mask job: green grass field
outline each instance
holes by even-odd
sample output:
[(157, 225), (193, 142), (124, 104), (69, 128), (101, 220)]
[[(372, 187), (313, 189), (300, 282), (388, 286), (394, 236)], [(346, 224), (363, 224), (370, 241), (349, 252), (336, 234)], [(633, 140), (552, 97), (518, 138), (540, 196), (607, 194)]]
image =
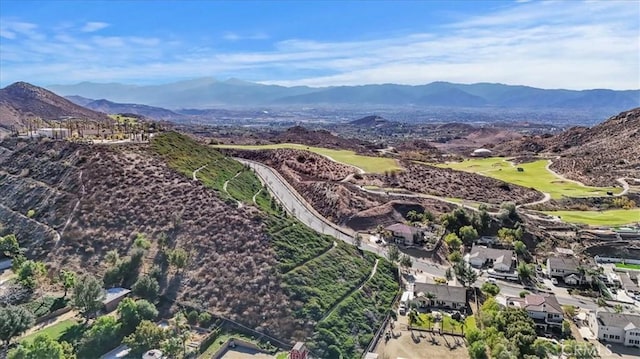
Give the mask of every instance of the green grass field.
[[(578, 184), (574, 182), (564, 180), (546, 169), (547, 161), (543, 160), (520, 164), (515, 166), (504, 158), (498, 157), (489, 158), (469, 159), (462, 162), (455, 162), (435, 165), (439, 167), (448, 168), (469, 172), (476, 173), (526, 187), (533, 188), (542, 192), (549, 193), (553, 199), (558, 199), (564, 196), (571, 197), (593, 197), (606, 196), (608, 191), (615, 193), (621, 192), (622, 188), (608, 187), (591, 187)], [(524, 170), (521, 172), (517, 170), (518, 167)]]
[(133, 117), (125, 116), (118, 114), (110, 114), (109, 117), (115, 120), (120, 124), (128, 123), (129, 124), (136, 124), (138, 120), (137, 118)]
[(545, 211), (544, 213), (551, 215), (558, 216), (565, 222), (593, 225), (602, 225), (611, 226), (622, 225), (640, 222), (640, 208), (626, 210), (620, 209), (601, 211)]
[(629, 269), (636, 270), (640, 270), (640, 264), (621, 263), (617, 263), (614, 265), (618, 268)]
[(30, 342), (34, 340), (38, 335), (46, 334), (53, 339), (58, 340), (66, 330), (76, 324), (77, 324), (77, 320), (73, 319), (67, 319), (56, 324), (26, 336), (19, 340), (21, 342)]
[(356, 154), (354, 151), (329, 149), (325, 148), (308, 146), (290, 143), (282, 144), (258, 145), (215, 145), (216, 148), (228, 148), (248, 150), (274, 149), (287, 148), (311, 151), (318, 154), (332, 158), (335, 161), (360, 168), (369, 173), (384, 173), (385, 171), (400, 170), (401, 168), (395, 160), (390, 158), (366, 156)]

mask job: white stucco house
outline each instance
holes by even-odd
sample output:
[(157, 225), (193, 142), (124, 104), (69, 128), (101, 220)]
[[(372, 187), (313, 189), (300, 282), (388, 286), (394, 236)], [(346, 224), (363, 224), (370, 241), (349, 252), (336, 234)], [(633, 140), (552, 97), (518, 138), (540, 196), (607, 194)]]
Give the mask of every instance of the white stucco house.
[(468, 256), (468, 261), (471, 266), (478, 268), (488, 267), (492, 268), (496, 271), (503, 272), (507, 272), (511, 271), (513, 264), (514, 252), (511, 250), (496, 249), (483, 246), (474, 245), (471, 250)]
[(516, 297), (506, 297), (506, 304), (507, 307), (524, 309), (533, 320), (536, 326), (544, 330), (553, 329), (551, 328), (562, 329), (563, 313), (562, 308), (554, 294), (527, 294), (524, 298)]
[(591, 312), (589, 318), (589, 326), (599, 340), (606, 342), (620, 343), (626, 346), (631, 346), (640, 347), (640, 315), (628, 313), (614, 313), (602, 311)]

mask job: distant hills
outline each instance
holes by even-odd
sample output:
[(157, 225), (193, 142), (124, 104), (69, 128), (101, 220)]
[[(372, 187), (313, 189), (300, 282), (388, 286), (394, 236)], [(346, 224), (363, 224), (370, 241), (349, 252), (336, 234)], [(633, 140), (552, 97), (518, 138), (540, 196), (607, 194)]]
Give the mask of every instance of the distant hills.
[(158, 107), (145, 105), (136, 104), (116, 103), (105, 99), (95, 100), (88, 99), (80, 96), (69, 96), (66, 98), (77, 104), (83, 106), (92, 110), (110, 114), (125, 113), (138, 115), (157, 120), (172, 120), (176, 121), (186, 119), (188, 116), (174, 112), (170, 110)]
[(106, 114), (94, 111), (78, 105), (43, 88), (35, 86), (25, 82), (17, 82), (0, 90), (0, 128), (9, 129), (13, 127), (20, 127), (27, 126), (28, 121), (37, 119), (47, 123), (48, 121), (60, 119), (66, 117), (73, 117), (97, 121), (112, 121)]
[(580, 91), (556, 89), (550, 90), (524, 86), (516, 86), (490, 83), (460, 84), (445, 82), (437, 82), (416, 86), (389, 84), (354, 86), (323, 87), (315, 88), (303, 86), (291, 87), (253, 83), (234, 79), (219, 81), (212, 78), (201, 78), (192, 80), (159, 85), (138, 86), (115, 83), (97, 83), (85, 82), (73, 85), (52, 85), (47, 87), (51, 90), (65, 96), (75, 95), (90, 98), (104, 98), (114, 102), (137, 103), (176, 109), (185, 108), (202, 108), (225, 105), (351, 105), (355, 106), (368, 105), (471, 108), (558, 109), (588, 111), (610, 114), (626, 109), (640, 106), (640, 90), (617, 91), (604, 89), (584, 90)]

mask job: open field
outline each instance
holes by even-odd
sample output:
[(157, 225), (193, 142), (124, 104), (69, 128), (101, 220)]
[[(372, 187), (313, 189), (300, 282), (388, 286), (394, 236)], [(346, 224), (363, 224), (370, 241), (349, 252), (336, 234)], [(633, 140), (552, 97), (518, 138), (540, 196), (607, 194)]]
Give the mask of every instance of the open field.
[(636, 270), (640, 270), (640, 264), (622, 263), (617, 263), (614, 265), (618, 268), (629, 269)]
[[(620, 193), (623, 189), (612, 187), (592, 187), (581, 185), (577, 183), (563, 179), (546, 169), (547, 161), (542, 160), (514, 165), (501, 157), (470, 159), (460, 162), (454, 162), (442, 164), (436, 164), (436, 166), (444, 168), (449, 168), (462, 171), (476, 173), (508, 182), (535, 189), (550, 194), (552, 198), (558, 199), (564, 196), (571, 197), (593, 197), (606, 196), (607, 192)], [(517, 171), (520, 167), (524, 171)]]
[(245, 150), (279, 149), (287, 148), (310, 151), (321, 155), (329, 157), (335, 161), (360, 168), (366, 172), (371, 173), (384, 173), (385, 171), (400, 170), (401, 168), (395, 160), (390, 158), (366, 156), (356, 154), (354, 151), (329, 149), (320, 147), (314, 147), (291, 143), (285, 143), (281, 144), (259, 145), (215, 145), (216, 148), (229, 148)]
[(633, 223), (640, 222), (640, 207), (628, 210), (620, 209), (601, 211), (545, 211), (544, 213), (550, 215), (559, 216), (562, 220), (566, 222), (593, 225), (605, 225), (609, 226), (622, 225)]

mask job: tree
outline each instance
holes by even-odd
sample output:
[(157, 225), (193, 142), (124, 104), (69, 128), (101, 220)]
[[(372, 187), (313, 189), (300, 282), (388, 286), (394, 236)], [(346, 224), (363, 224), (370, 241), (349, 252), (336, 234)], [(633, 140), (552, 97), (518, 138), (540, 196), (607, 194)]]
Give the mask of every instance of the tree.
[(120, 259), (118, 252), (114, 249), (107, 252), (105, 256), (106, 262), (113, 266), (117, 265), (119, 263)]
[(133, 333), (123, 339), (123, 343), (131, 349), (129, 356), (134, 357), (141, 357), (142, 354), (151, 349), (159, 348), (161, 344), (165, 339), (167, 334), (165, 330), (154, 323), (145, 319), (138, 325)]
[(528, 263), (521, 262), (517, 267), (518, 278), (519, 277), (521, 281), (526, 282), (530, 280), (533, 273), (533, 271), (531, 265), (527, 264)]
[(197, 311), (193, 310), (192, 310), (188, 312), (186, 316), (187, 321), (190, 325), (194, 325), (197, 323), (199, 314)]
[(453, 274), (451, 269), (450, 267), (446, 269), (445, 273), (445, 277), (447, 281), (451, 281), (453, 278)]
[(419, 216), (417, 212), (414, 210), (410, 210), (412, 211), (407, 212), (406, 218), (411, 222), (415, 222), (419, 220)]
[(175, 267), (175, 268), (179, 270), (185, 268), (187, 264), (188, 260), (188, 254), (185, 250), (181, 248), (177, 248), (177, 249), (172, 250), (169, 255), (169, 261), (170, 265)]
[(151, 277), (145, 275), (139, 278), (136, 282), (132, 288), (133, 293), (137, 295), (142, 298), (146, 299), (153, 302), (157, 299), (160, 287), (157, 280)]
[(459, 251), (461, 246), (462, 246), (462, 242), (458, 236), (454, 233), (450, 233), (446, 236), (445, 236), (444, 240), (448, 247), (450, 252), (452, 252)]
[(43, 279), (46, 277), (47, 271), (44, 263), (36, 261), (30, 260), (26, 260), (19, 268), (17, 274), (19, 282), (25, 286), (29, 288), (34, 289), (38, 287)]
[(500, 293), (500, 288), (496, 284), (488, 282), (485, 282), (481, 287), (481, 291), (487, 295), (488, 296), (495, 296)]
[(212, 318), (212, 317), (209, 313), (205, 312), (201, 312), (198, 317), (198, 322), (200, 327), (207, 328), (211, 322)]
[(576, 307), (572, 305), (563, 305), (562, 307), (564, 314), (571, 318), (573, 318), (576, 314)]
[(72, 271), (62, 269), (59, 274), (59, 278), (64, 288), (64, 293), (63, 298), (66, 298), (69, 289), (71, 289), (76, 286), (77, 278), (76, 273)]
[(388, 249), (387, 256), (388, 260), (394, 263), (399, 260), (400, 254), (399, 250), (398, 249), (395, 245), (391, 245)]
[(172, 336), (163, 342), (161, 346), (161, 350), (164, 356), (168, 358), (179, 358), (182, 351), (182, 343), (180, 338)]
[(99, 316), (94, 322), (89, 329), (85, 331), (77, 347), (77, 353), (79, 358), (97, 358), (109, 350), (118, 346), (122, 340), (123, 334), (121, 334), (122, 325), (114, 316)]
[(415, 309), (411, 309), (408, 314), (408, 324), (410, 327), (419, 322), (419, 316), (416, 310)]
[(412, 258), (409, 256), (405, 254), (403, 254), (400, 259), (400, 266), (406, 269), (411, 268), (412, 264)]
[(0, 254), (3, 254), (8, 257), (12, 258), (21, 253), (20, 247), (16, 237), (14, 234), (10, 234), (0, 238)]
[(479, 236), (477, 230), (472, 226), (469, 225), (461, 227), (459, 231), (460, 237), (463, 243), (468, 246), (472, 245), (473, 243)]
[(458, 263), (462, 261), (462, 254), (459, 252), (461, 251), (455, 251), (451, 253), (450, 253), (448, 257), (449, 261), (452, 263)]
[(34, 318), (33, 314), (23, 307), (18, 306), (9, 305), (5, 307), (0, 307), (0, 338), (4, 343), (5, 349), (8, 348), (11, 339), (22, 334), (34, 324)]
[(82, 314), (85, 318), (85, 323), (89, 321), (90, 316), (100, 309), (102, 306), (102, 300), (104, 299), (105, 295), (104, 291), (99, 281), (95, 277), (88, 275), (84, 275), (79, 278), (74, 288), (74, 306), (79, 309)]
[(525, 256), (528, 253), (526, 245), (522, 241), (518, 240), (517, 240), (513, 242), (513, 245), (516, 253), (521, 256)]
[(65, 341), (59, 342), (51, 338), (47, 334), (42, 334), (35, 337), (34, 341), (26, 341), (22, 343), (15, 349), (10, 351), (8, 355), (8, 359), (75, 359), (75, 354), (73, 354), (73, 349), (71, 345)]
[(454, 265), (454, 272), (457, 279), (461, 284), (462, 286), (466, 287), (472, 285), (476, 281), (478, 276), (474, 269), (468, 264), (463, 262), (459, 262)]
[(362, 236), (358, 233), (356, 233), (353, 239), (353, 245), (359, 248), (362, 244)]
[(148, 250), (151, 246), (151, 242), (146, 238), (144, 234), (140, 233), (138, 233), (135, 240), (134, 241), (134, 247), (144, 250)]
[(504, 222), (505, 221), (510, 220), (514, 222), (518, 221), (520, 219), (518, 213), (517, 215), (517, 211), (516, 204), (513, 202), (503, 202), (501, 205), (500, 219)]
[(565, 337), (571, 335), (571, 325), (569, 321), (565, 319), (562, 323), (562, 333)]
[(156, 319), (158, 315), (158, 311), (154, 305), (146, 300), (142, 299), (136, 301), (130, 298), (125, 298), (118, 306), (117, 310), (120, 317), (123, 332), (127, 334), (133, 332), (138, 325), (144, 320), (152, 320)]
[(468, 349), (469, 355), (471, 359), (486, 359), (487, 357), (486, 348), (486, 344), (481, 340), (479, 340), (474, 342), (470, 345)]

